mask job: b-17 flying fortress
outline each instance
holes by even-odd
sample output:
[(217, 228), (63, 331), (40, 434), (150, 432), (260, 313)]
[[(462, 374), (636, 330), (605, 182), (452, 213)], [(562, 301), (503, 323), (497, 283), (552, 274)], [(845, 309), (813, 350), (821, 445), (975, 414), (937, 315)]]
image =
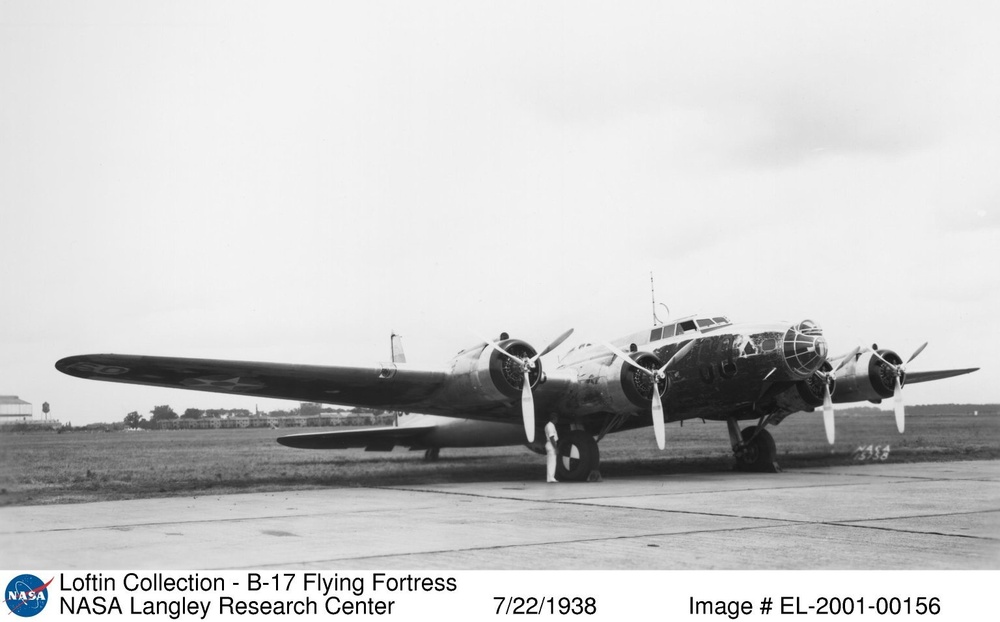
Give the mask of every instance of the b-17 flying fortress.
[(828, 442), (834, 442), (834, 403), (893, 400), (897, 427), (904, 432), (903, 386), (969, 373), (979, 368), (911, 372), (907, 367), (926, 345), (921, 345), (906, 361), (894, 351), (874, 346), (831, 357), (820, 326), (811, 321), (738, 324), (723, 316), (693, 316), (650, 328), (608, 342), (580, 343), (552, 364), (543, 366), (542, 358), (560, 346), (573, 332), (569, 329), (540, 351), (527, 342), (506, 335), (465, 348), (443, 366), (423, 367), (406, 363), (398, 337), (393, 335), (393, 361), (369, 366), (323, 366), (109, 354), (71, 356), (55, 363), (60, 372), (88, 379), (374, 408), (407, 413), (392, 427), (297, 434), (278, 438), (281, 444), (297, 448), (390, 450), (395, 446), (426, 450), (430, 459), (442, 448), (524, 445), (539, 451), (540, 430), (549, 419), (560, 428), (558, 476), (561, 480), (585, 480), (599, 469), (598, 441), (609, 433), (652, 425), (659, 448), (669, 446), (663, 424), (692, 418), (725, 422), (737, 465), (744, 470), (777, 471), (776, 450), (769, 428), (795, 412), (822, 409)]

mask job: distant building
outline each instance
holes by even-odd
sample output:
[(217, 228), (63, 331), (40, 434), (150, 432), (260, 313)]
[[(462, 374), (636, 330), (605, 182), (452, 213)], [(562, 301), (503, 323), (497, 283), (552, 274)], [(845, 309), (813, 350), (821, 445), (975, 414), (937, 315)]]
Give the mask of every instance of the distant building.
[(0, 395), (0, 425), (10, 423), (25, 423), (30, 421), (33, 416), (33, 409), (31, 404), (25, 401), (21, 400), (16, 396), (8, 395)]
[(57, 429), (63, 426), (58, 420), (45, 418), (36, 420), (33, 416), (33, 408), (31, 403), (21, 400), (17, 396), (5, 395), (0, 395), (0, 426), (7, 431), (18, 431), (24, 429), (38, 430), (45, 429)]

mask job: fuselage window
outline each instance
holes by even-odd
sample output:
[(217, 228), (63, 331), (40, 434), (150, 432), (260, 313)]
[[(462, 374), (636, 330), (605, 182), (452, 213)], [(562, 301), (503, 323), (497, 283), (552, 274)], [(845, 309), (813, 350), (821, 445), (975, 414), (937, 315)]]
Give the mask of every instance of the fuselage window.
[(768, 338), (762, 341), (761, 346), (762, 350), (767, 351), (773, 351), (776, 347), (777, 343), (775, 339)]

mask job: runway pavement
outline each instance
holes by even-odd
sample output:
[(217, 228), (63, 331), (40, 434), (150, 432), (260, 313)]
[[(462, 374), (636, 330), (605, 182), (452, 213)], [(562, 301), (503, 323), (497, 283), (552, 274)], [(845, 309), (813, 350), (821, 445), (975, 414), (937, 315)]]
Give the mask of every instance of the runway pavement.
[(588, 484), (549, 484), (523, 481), (370, 488), (333, 488), (320, 490), (0, 508), (0, 555), (6, 568), (63, 569), (228, 569), (265, 567), (359, 569), (665, 569), (698, 568), (960, 569), (1000, 568), (1000, 460), (801, 469), (778, 474), (707, 473), (635, 477)]

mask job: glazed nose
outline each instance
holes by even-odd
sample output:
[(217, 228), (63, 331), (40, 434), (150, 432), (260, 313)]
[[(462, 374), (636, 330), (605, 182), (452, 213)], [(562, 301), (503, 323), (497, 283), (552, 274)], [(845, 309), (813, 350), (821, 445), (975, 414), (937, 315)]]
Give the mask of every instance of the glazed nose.
[(783, 352), (786, 363), (793, 374), (802, 377), (808, 376), (818, 369), (826, 359), (828, 352), (827, 344), (820, 327), (810, 320), (805, 320), (791, 327), (785, 333), (783, 344)]

